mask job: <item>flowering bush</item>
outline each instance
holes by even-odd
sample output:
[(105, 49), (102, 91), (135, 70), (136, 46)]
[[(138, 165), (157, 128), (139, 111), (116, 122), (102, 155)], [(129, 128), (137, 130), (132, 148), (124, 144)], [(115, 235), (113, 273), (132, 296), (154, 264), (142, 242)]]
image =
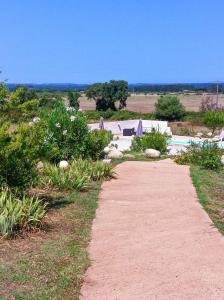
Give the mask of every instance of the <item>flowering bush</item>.
[(50, 161), (57, 162), (61, 160), (69, 160), (73, 158), (82, 157), (91, 157), (95, 158), (99, 156), (98, 155), (109, 141), (105, 134), (95, 133), (90, 132), (87, 123), (86, 118), (84, 113), (80, 111), (74, 111), (74, 109), (70, 109), (65, 107), (63, 103), (59, 102), (56, 106), (54, 110), (50, 115), (46, 117), (46, 136), (44, 141), (45, 153), (46, 156)]
[(155, 131), (155, 132), (143, 134), (145, 135), (142, 137), (135, 137), (132, 143), (132, 150), (137, 151), (145, 151), (145, 150), (150, 148), (153, 149), (160, 151), (162, 153), (166, 153), (167, 149), (167, 143), (168, 139), (167, 136)]

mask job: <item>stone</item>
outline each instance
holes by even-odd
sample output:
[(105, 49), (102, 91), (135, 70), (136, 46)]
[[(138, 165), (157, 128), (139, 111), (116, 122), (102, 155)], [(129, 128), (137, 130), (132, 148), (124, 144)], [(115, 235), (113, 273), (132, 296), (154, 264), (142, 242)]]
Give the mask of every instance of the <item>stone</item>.
[(40, 118), (38, 117), (34, 117), (33, 120), (34, 123), (38, 123), (40, 120)]
[(67, 161), (63, 160), (64, 161), (60, 161), (59, 164), (59, 168), (63, 169), (67, 169), (69, 167), (69, 163)]
[(38, 162), (36, 167), (38, 171), (39, 171), (43, 170), (44, 166), (44, 165), (42, 161), (40, 161)]
[(222, 155), (221, 160), (221, 164), (224, 165), (224, 155)]
[(109, 152), (108, 157), (110, 159), (115, 158), (120, 159), (118, 158), (123, 158), (123, 153), (120, 151), (114, 148), (115, 149), (113, 149)]
[(107, 154), (112, 150), (108, 147), (105, 147), (103, 151), (106, 155)]
[(145, 152), (145, 156), (149, 158), (156, 158), (160, 157), (161, 154), (160, 151), (153, 149), (146, 149)]
[(110, 159), (103, 159), (102, 162), (106, 164), (110, 164), (112, 160)]
[(213, 133), (212, 135), (212, 132), (208, 132), (207, 135), (208, 137), (212, 137)]

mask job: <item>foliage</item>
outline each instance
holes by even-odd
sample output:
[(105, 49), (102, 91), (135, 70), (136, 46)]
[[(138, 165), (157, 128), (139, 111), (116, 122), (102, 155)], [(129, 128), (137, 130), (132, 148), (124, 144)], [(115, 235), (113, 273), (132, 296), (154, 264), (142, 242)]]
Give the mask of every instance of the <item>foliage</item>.
[(31, 100), (29, 100), (19, 105), (17, 109), (23, 113), (30, 113), (32, 111), (37, 111), (39, 106), (39, 100), (35, 99)]
[(207, 141), (202, 142), (204, 143), (196, 143), (198, 144), (193, 143), (186, 153), (184, 153), (176, 158), (176, 162), (179, 164), (191, 164), (200, 166), (200, 167), (205, 169), (216, 170), (220, 168), (221, 166), (221, 157), (223, 153), (223, 150), (219, 148), (219, 146), (215, 143), (211, 143)]
[(91, 181), (94, 180), (108, 179), (114, 176), (114, 173), (111, 166), (99, 161), (95, 162), (88, 160), (77, 159), (77, 160), (72, 161), (71, 165), (66, 169), (60, 169), (58, 166), (49, 164), (48, 162), (45, 166), (40, 178), (40, 183), (45, 186), (51, 186), (59, 189), (60, 190), (67, 190), (74, 189), (79, 191), (82, 190), (86, 190), (89, 186)]
[(42, 204), (40, 200), (24, 196), (20, 199), (16, 198), (8, 189), (3, 189), (0, 193), (0, 234), (5, 237), (10, 236), (21, 230), (29, 230), (35, 227), (40, 226), (44, 217), (46, 213), (46, 204)]
[(147, 149), (154, 149), (159, 151), (162, 153), (166, 153), (167, 149), (167, 140), (168, 140), (167, 136), (164, 135), (156, 131), (155, 132), (143, 134), (145, 135), (142, 137), (134, 137), (134, 139), (132, 143), (132, 150), (135, 151), (144, 151)]
[(0, 126), (0, 185), (5, 184), (13, 188), (17, 188), (22, 189), (30, 185), (34, 181), (36, 177), (35, 160), (41, 155), (42, 149), (41, 133), (41, 129), (40, 125), (29, 126), (27, 125), (22, 125), (17, 127), (16, 131), (10, 132), (8, 123)]
[(219, 105), (217, 100), (216, 99), (215, 101), (213, 96), (206, 96), (202, 101), (200, 106), (200, 110), (201, 112), (216, 111), (224, 111), (224, 107), (220, 105)]
[(0, 82), (0, 112), (2, 109), (3, 111), (7, 103), (7, 98), (9, 94), (9, 90), (6, 87), (4, 83)]
[(112, 138), (112, 136), (111, 132), (103, 130), (93, 130), (88, 133), (88, 136), (86, 142), (86, 157), (89, 157), (95, 160), (100, 158), (102, 154), (102, 150), (108, 145)]
[(155, 114), (156, 118), (163, 120), (173, 121), (174, 120), (180, 120), (185, 114), (185, 109), (183, 105), (180, 101), (178, 97), (174, 96), (166, 95), (160, 97), (155, 105)]
[(77, 110), (79, 109), (79, 105), (80, 105), (78, 100), (81, 95), (79, 95), (81, 94), (77, 92), (73, 92), (69, 91), (68, 94), (69, 105)]
[(85, 116), (82, 112), (77, 112), (75, 113), (66, 109), (66, 108), (62, 102), (57, 102), (54, 109), (46, 119), (46, 134), (44, 143), (45, 153), (46, 158), (52, 161), (57, 162), (64, 159), (68, 160), (72, 158), (79, 157), (84, 157), (87, 151), (86, 147), (89, 131)]
[(205, 125), (212, 129), (212, 133), (214, 133), (216, 129), (221, 128), (224, 126), (224, 112), (213, 111), (209, 111), (204, 114), (204, 118), (203, 120)]
[(96, 102), (96, 110), (103, 111), (110, 109), (114, 111), (116, 110), (116, 106), (115, 104), (118, 100), (119, 102), (119, 109), (122, 109), (126, 107), (126, 102), (128, 95), (128, 83), (122, 80), (118, 81), (112, 80), (110, 82), (100, 83), (93, 84), (93, 85), (88, 88), (86, 92), (86, 96), (90, 99), (94, 99)]
[(33, 100), (38, 98), (36, 91), (32, 89), (28, 89), (28, 88), (23, 86), (19, 86), (15, 88), (14, 92), (10, 93), (10, 97), (9, 98), (10, 102), (14, 103), (15, 104), (22, 104), (28, 101)]

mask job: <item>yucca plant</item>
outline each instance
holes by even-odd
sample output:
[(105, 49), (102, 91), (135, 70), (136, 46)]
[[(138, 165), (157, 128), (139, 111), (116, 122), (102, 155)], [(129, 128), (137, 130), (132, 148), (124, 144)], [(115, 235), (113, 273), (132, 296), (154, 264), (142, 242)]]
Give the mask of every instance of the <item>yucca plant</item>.
[(41, 223), (46, 213), (46, 205), (48, 204), (43, 204), (40, 200), (24, 196), (20, 199), (16, 198), (10, 191), (6, 188), (1, 191), (0, 196), (0, 234), (5, 237), (13, 235), (15, 232), (26, 229), (30, 229), (34, 227), (38, 227)]
[(72, 162), (68, 169), (60, 169), (58, 166), (47, 163), (45, 165), (43, 173), (41, 174), (40, 181), (41, 184), (47, 186), (51, 186), (59, 189), (60, 190), (72, 189), (79, 190), (86, 190), (89, 186), (92, 180), (97, 181), (95, 180), (108, 179), (114, 177), (114, 172), (111, 165), (105, 164), (99, 161), (94, 162), (91, 160), (86, 160), (79, 159), (72, 161)]
[(115, 173), (111, 165), (103, 163), (104, 162), (98, 161), (93, 164), (93, 167), (91, 171), (91, 176), (92, 180), (96, 180), (107, 179), (113, 178), (115, 177)]
[(67, 169), (61, 169), (55, 165), (47, 164), (46, 163), (43, 174), (41, 178), (41, 184), (51, 186), (59, 189), (60, 190), (68, 189), (83, 190), (87, 189), (89, 185), (90, 180), (90, 176), (86, 175), (88, 173), (80, 172), (76, 169), (71, 167)]

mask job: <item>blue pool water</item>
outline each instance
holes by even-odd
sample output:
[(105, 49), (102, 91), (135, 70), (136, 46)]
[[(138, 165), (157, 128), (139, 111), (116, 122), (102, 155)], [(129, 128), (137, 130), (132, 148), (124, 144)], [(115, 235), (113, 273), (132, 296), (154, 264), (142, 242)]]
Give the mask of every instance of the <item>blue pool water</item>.
[[(172, 139), (172, 138), (168, 140), (168, 143), (171, 144), (176, 145), (189, 146), (191, 144), (191, 140), (190, 139), (188, 140), (184, 140)], [(221, 148), (224, 148), (224, 142), (218, 142), (218, 146)], [(199, 141), (196, 143), (200, 144), (203, 142)]]

